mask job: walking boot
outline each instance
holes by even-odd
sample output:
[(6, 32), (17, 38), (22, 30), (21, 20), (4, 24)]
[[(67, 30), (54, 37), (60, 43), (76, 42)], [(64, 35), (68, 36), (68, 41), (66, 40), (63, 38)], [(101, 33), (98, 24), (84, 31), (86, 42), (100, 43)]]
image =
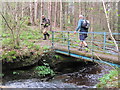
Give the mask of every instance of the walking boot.
[(46, 40), (46, 34), (44, 34), (44, 36), (43, 40)]
[(78, 50), (81, 51), (82, 51), (82, 46), (80, 46)]
[(46, 34), (48, 37), (49, 40), (50, 35), (51, 34), (46, 33)]
[(86, 52), (90, 51), (89, 50), (88, 46), (85, 46), (85, 47)]

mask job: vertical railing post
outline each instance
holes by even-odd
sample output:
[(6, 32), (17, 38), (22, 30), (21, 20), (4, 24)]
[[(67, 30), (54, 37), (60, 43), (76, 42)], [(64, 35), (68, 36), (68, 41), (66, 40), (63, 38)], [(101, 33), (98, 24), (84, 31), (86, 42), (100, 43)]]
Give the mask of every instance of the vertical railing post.
[(62, 42), (65, 40), (63, 39), (64, 37), (63, 31), (62, 33), (62, 37), (63, 41)]
[(106, 48), (106, 32), (104, 32), (104, 39), (103, 48), (104, 52)]
[(62, 37), (64, 43), (65, 40), (65, 36), (64, 32), (62, 32)]
[(54, 48), (54, 31), (52, 31), (52, 48)]
[(70, 56), (70, 43), (69, 32), (68, 33), (68, 52)]

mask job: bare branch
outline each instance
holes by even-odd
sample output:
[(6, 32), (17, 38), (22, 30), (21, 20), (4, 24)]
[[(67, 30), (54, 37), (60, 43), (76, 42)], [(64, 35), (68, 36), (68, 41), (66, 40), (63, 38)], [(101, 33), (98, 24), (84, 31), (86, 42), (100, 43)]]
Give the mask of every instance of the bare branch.
[(6, 23), (6, 24), (11, 31), (13, 35), (13, 30), (12, 29), (8, 23), (6, 19), (2, 13), (1, 14), (3, 18)]
[(13, 30), (8, 23), (6, 19), (2, 13), (0, 13), (1, 14), (3, 18), (6, 23), (6, 24), (10, 30), (12, 34), (13, 42), (15, 43), (14, 33)]

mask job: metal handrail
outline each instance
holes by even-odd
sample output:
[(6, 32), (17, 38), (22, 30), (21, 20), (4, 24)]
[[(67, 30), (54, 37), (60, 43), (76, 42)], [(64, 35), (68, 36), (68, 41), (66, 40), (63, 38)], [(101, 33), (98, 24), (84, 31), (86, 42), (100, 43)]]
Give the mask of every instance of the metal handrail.
[[(87, 33), (87, 34), (91, 33), (98, 34), (102, 34), (106, 33), (106, 35), (111, 34), (109, 32), (82, 32), (76, 31), (76, 33), (86, 34)], [(65, 32), (74, 33), (74, 31), (52, 31), (55, 32)], [(114, 35), (120, 35), (120, 33), (111, 33)]]
[[(88, 42), (87, 40), (88, 43), (92, 43), (93, 47), (91, 49), (93, 54), (94, 50), (95, 51), (101, 52), (100, 50), (95, 49), (95, 47), (93, 43), (93, 42), (96, 43), (97, 43), (104, 46), (102, 46), (103, 51), (102, 52), (112, 54), (115, 54), (115, 53), (112, 53), (108, 52), (107, 48), (106, 50), (106, 45), (108, 48), (108, 45), (113, 46), (113, 45), (107, 42), (109, 40), (106, 40), (107, 35), (111, 34), (108, 32), (81, 32), (77, 31), (76, 33), (85, 34), (89, 34), (87, 35), (92, 34), (92, 35), (91, 39), (92, 37), (91, 41), (90, 38)], [(68, 51), (70, 54), (70, 48), (72, 45), (71, 46), (71, 41), (75, 41), (75, 39), (71, 39), (70, 36), (71, 33), (74, 33), (74, 31), (52, 31), (52, 47), (54, 47), (55, 39), (55, 33), (59, 33), (66, 34), (68, 35), (65, 35), (61, 38), (57, 37), (57, 39), (64, 40), (66, 40), (67, 41)], [(95, 34), (99, 35), (103, 35), (103, 41), (101, 42), (100, 43), (98, 39), (98, 41), (94, 39), (94, 35), (97, 35)], [(111, 33), (114, 35), (120, 35), (120, 33)], [(116, 52), (116, 54), (116, 56), (117, 54)]]

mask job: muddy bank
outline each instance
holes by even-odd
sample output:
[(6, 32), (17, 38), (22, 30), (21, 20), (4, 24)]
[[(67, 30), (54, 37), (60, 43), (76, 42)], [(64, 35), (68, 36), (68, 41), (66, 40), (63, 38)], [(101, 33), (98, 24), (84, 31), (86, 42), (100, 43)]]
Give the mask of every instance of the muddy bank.
[[(52, 60), (48, 60), (49, 58), (50, 56), (51, 58), (51, 53), (55, 54), (54, 53), (54, 52), (50, 50), (49, 51), (47, 50), (48, 51), (34, 52), (35, 51), (31, 52), (27, 52), (27, 54), (25, 53), (24, 55), (24, 53), (21, 55), (15, 55), (16, 58), (15, 59), (11, 58), (10, 59), (11, 60), (6, 60), (10, 58), (9, 57), (8, 55), (8, 57), (2, 60), (1, 61), (2, 65), (2, 69), (3, 71), (8, 70), (18, 69), (26, 67), (24, 68), (29, 67), (30, 67), (38, 65), (44, 65), (45, 62), (48, 61), (46, 62), (51, 64), (49, 65), (53, 65), (49, 62)], [(10, 56), (10, 57), (14, 57), (12, 56)]]

